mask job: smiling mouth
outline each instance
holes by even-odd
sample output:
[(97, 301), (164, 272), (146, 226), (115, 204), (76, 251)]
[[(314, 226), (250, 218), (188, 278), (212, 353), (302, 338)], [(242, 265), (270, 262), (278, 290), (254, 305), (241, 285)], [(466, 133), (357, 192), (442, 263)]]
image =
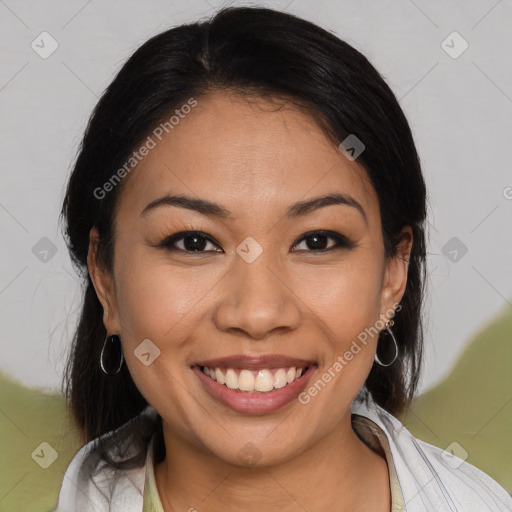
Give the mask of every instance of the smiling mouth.
[(252, 393), (256, 392), (267, 393), (285, 387), (302, 378), (308, 369), (312, 367), (317, 367), (316, 363), (311, 365), (300, 367), (288, 367), (252, 370), (253, 369), (235, 368), (217, 367), (197, 366), (206, 376), (220, 384), (232, 390), (236, 391)]

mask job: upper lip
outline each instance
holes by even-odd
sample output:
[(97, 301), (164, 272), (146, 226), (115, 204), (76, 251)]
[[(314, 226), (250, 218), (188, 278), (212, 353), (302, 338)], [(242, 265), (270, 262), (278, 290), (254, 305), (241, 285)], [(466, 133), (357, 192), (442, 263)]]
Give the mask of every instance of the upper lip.
[(259, 355), (250, 355), (239, 354), (235, 355), (196, 362), (194, 366), (229, 368), (263, 369), (282, 368), (290, 367), (303, 368), (310, 365), (317, 365), (315, 361), (275, 354)]

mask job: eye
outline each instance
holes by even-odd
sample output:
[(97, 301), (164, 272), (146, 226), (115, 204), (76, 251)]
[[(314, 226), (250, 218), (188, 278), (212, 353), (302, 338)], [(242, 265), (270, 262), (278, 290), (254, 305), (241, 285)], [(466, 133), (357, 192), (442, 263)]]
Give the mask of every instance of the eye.
[[(208, 244), (215, 245), (211, 238), (202, 232), (179, 232), (167, 238), (158, 245), (165, 248), (170, 251), (197, 252), (195, 253), (208, 252), (212, 252), (204, 249)], [(182, 243), (182, 247), (178, 247), (177, 243)], [(215, 252), (224, 252), (221, 250), (216, 250)]]
[[(196, 231), (179, 232), (163, 240), (158, 246), (164, 248), (169, 251), (179, 251), (187, 253), (197, 253), (218, 252), (223, 253), (222, 249), (205, 250), (209, 243), (214, 247), (219, 247), (209, 236), (202, 232)], [(320, 253), (342, 248), (351, 249), (355, 247), (354, 243), (350, 241), (344, 236), (335, 232), (322, 230), (320, 231), (313, 231), (305, 234), (294, 247), (302, 243), (306, 245), (305, 252), (320, 252)], [(292, 249), (292, 252), (300, 252), (304, 250)], [(335, 242), (329, 246), (328, 239)]]
[[(305, 243), (306, 246), (314, 250), (306, 252), (325, 252), (337, 249), (344, 248), (351, 249), (355, 247), (355, 245), (342, 235), (335, 232), (321, 230), (323, 231), (312, 231), (303, 236), (299, 241), (299, 243)], [(328, 239), (334, 240), (334, 244), (328, 247)], [(291, 251), (297, 252), (296, 248)]]

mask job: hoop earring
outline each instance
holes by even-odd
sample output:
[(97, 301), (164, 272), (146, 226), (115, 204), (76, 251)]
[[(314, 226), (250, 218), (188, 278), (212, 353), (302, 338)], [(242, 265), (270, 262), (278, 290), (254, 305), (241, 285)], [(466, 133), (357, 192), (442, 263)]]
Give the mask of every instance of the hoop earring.
[[(118, 374), (121, 369), (124, 360), (120, 336), (115, 334), (110, 336), (106, 336), (100, 355), (100, 367), (104, 374), (111, 376)], [(105, 356), (106, 351), (107, 353), (106, 359)]]
[(393, 341), (395, 348), (395, 355), (391, 362), (385, 364), (381, 362), (378, 356), (376, 351), (374, 360), (378, 364), (383, 367), (387, 367), (393, 364), (396, 360), (398, 358), (399, 352), (397, 341), (395, 336), (390, 327), (394, 325), (394, 321), (392, 320), (387, 320), (386, 325), (386, 330), (383, 332), (390, 335)]

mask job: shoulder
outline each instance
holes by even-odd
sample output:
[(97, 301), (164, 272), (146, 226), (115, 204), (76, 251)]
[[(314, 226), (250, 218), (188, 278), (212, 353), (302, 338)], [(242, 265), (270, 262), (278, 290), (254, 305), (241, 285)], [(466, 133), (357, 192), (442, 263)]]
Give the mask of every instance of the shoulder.
[[(64, 475), (59, 495), (58, 505), (55, 512), (121, 512), (142, 511), (146, 464), (128, 469), (119, 469), (110, 465), (103, 459), (99, 448), (101, 443), (107, 447), (109, 455), (120, 462), (132, 456), (130, 437), (126, 435), (127, 424), (116, 431), (107, 434), (86, 444), (78, 451), (69, 464)], [(120, 452), (123, 456), (119, 457)]]
[(457, 456), (457, 448), (445, 450), (425, 442), (413, 436), (404, 426), (404, 433), (402, 437), (409, 438), (423, 460), (426, 468), (432, 475), (436, 484), (450, 502), (455, 506), (454, 510), (489, 511), (512, 511), (512, 498), (506, 490), (486, 473)]
[(407, 511), (416, 512), (446, 511), (491, 512), (512, 511), (512, 498), (505, 489), (485, 473), (452, 453), (418, 439), (396, 418), (370, 400), (366, 403), (359, 402), (353, 405), (352, 412), (367, 417), (379, 425), (388, 439), (393, 461), (404, 499)]

